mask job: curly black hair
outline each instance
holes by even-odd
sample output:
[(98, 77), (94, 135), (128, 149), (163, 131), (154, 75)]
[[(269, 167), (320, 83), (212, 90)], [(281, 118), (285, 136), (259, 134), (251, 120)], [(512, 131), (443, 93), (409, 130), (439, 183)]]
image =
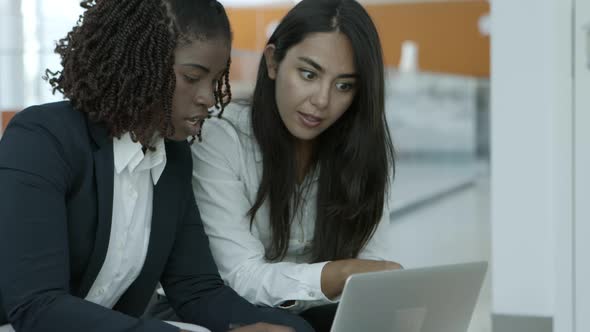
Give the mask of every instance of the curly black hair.
[[(174, 49), (195, 39), (202, 40), (221, 37), (231, 42), (232, 37), (228, 17), (222, 5), (214, 0), (85, 0), (80, 3), (86, 10), (66, 37), (58, 41), (55, 51), (61, 58), (62, 71), (53, 72), (47, 68), (45, 77), (53, 88), (53, 92), (59, 91), (70, 100), (75, 109), (87, 113), (91, 120), (105, 123), (111, 136), (119, 137), (128, 131), (133, 139), (148, 147), (156, 133), (168, 138), (174, 134), (174, 128), (171, 122), (172, 100), (175, 88)], [(215, 94), (217, 108), (223, 110), (231, 98), (228, 67), (218, 83)]]

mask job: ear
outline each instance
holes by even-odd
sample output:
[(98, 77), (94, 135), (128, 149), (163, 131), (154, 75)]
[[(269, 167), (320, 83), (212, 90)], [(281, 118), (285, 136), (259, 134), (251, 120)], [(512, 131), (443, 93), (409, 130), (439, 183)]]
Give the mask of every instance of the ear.
[(269, 44), (265, 47), (264, 51), (264, 55), (266, 63), (268, 75), (270, 79), (275, 80), (277, 75), (277, 65), (274, 59), (274, 53), (275, 49), (276, 49), (274, 44)]

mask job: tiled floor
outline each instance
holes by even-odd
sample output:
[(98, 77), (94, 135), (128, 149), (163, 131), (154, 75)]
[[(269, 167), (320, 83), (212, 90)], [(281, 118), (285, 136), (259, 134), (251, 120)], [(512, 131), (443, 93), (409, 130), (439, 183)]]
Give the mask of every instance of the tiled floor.
[(467, 160), (458, 161), (456, 160), (407, 160), (403, 159), (397, 161), (395, 181), (393, 187), (393, 193), (390, 198), (392, 206), (392, 214), (397, 215), (404, 213), (409, 210), (412, 211), (428, 202), (469, 185), (472, 185), (476, 179), (487, 176), (488, 172), (487, 161)]
[[(414, 197), (426, 197), (434, 194), (429, 190), (444, 187), (453, 188), (452, 183), (459, 184), (467, 180), (466, 174), (470, 176), (471, 185), (462, 187), (448, 195), (439, 195), (438, 199), (419, 205), (416, 209), (404, 210), (392, 214), (394, 225), (391, 236), (399, 262), (407, 268), (477, 261), (488, 261), (490, 256), (490, 238), (489, 179), (485, 165), (456, 165), (454, 170), (448, 165), (444, 166), (433, 164), (414, 165), (401, 163), (394, 189), (397, 196)], [(488, 271), (468, 332), (491, 332), (491, 321), (490, 317), (491, 303), (490, 275)]]

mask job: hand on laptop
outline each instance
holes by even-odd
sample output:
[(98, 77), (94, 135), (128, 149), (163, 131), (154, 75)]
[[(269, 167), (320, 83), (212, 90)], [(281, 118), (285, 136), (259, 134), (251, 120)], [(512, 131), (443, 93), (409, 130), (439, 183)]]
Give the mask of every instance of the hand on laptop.
[(402, 269), (403, 268), (399, 263), (388, 261), (384, 261), (361, 259), (347, 259), (343, 260), (331, 261), (324, 266), (321, 277), (321, 285), (322, 291), (328, 298), (333, 299), (341, 294), (346, 280), (349, 276), (358, 273), (374, 272), (379, 271)]

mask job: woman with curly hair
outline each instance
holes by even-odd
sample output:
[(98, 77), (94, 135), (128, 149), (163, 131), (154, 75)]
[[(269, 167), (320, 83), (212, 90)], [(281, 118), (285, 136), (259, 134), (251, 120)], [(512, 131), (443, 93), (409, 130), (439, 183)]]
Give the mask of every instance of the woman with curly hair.
[(385, 121), (384, 106), (384, 70), (379, 36), (371, 18), (359, 3), (353, 0), (302, 0), (284, 17), (268, 41), (261, 60), (252, 101), (246, 105), (233, 104), (225, 110), (224, 119), (212, 119), (204, 129), (205, 141), (192, 147), (194, 163), (193, 186), (214, 256), (222, 277), (241, 295), (255, 304), (282, 308), (301, 314), (319, 331), (329, 331), (344, 282), (351, 274), (400, 268), (391, 249), (388, 192), (394, 171), (394, 150)]
[(312, 331), (308, 324), (299, 317), (274, 309), (262, 309), (250, 304), (223, 283), (212, 257), (191, 187), (192, 161), (188, 138), (200, 137), (201, 127), (211, 107), (224, 108), (231, 97), (228, 81), (231, 37), (230, 26), (224, 8), (215, 0), (97, 0), (81, 2), (86, 10), (74, 28), (56, 47), (64, 70), (47, 73), (49, 84), (66, 97), (67, 101), (30, 107), (13, 117), (0, 143), (0, 265), (0, 325), (8, 320), (16, 331), (102, 331), (178, 331), (177, 327), (155, 319), (140, 318), (160, 280), (177, 314), (183, 321), (204, 326), (213, 331), (225, 331), (234, 326), (246, 325), (240, 331), (285, 331), (291, 329), (273, 324), (287, 325), (300, 331)]

